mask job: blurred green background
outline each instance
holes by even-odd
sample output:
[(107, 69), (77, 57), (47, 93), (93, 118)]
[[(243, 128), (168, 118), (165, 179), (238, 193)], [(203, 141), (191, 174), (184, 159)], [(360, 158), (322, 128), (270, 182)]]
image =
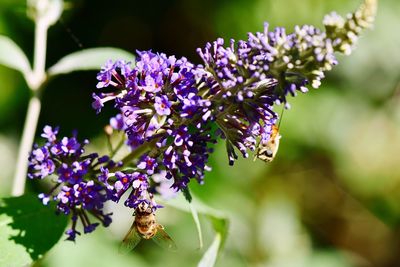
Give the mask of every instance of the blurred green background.
[[(400, 266), (400, 34), (400, 2), (396, 0), (381, 1), (374, 29), (363, 34), (354, 53), (349, 57), (339, 57), (339, 65), (329, 72), (321, 88), (289, 100), (292, 108), (284, 114), (281, 124), (281, 146), (275, 161), (271, 164), (240, 159), (234, 167), (229, 167), (223, 143), (218, 144), (210, 161), (213, 171), (207, 174), (204, 185), (191, 184), (191, 188), (204, 202), (228, 214), (231, 224), (227, 242), (216, 266), (327, 267), (393, 267)], [(219, 0), (191, 1), (177, 0), (129, 1), (68, 1), (61, 21), (49, 30), (47, 67), (63, 56), (80, 49), (101, 46), (115, 46), (131, 52), (148, 49), (187, 57), (194, 62), (201, 63), (194, 50), (219, 37), (245, 39), (246, 32), (262, 31), (263, 21), (269, 21), (270, 27), (285, 26), (289, 31), (297, 24), (312, 24), (321, 27), (323, 15), (335, 9), (343, 15), (356, 9), (362, 0)], [(197, 249), (197, 235), (194, 223), (189, 215), (167, 206), (159, 212), (158, 219), (168, 230), (180, 249), (177, 253), (166, 252), (151, 242), (142, 242), (132, 254), (124, 256), (118, 254), (118, 246), (132, 221), (131, 212), (119, 206), (113, 226), (79, 238), (76, 243), (61, 242), (36, 266), (195, 266), (205, 251)], [(113, 111), (110, 107), (98, 117), (90, 106), (92, 93), (96, 84), (96, 72), (77, 72), (55, 78), (49, 83), (43, 95), (43, 107), (39, 123), (39, 130), (46, 124), (60, 125), (62, 134), (68, 134), (74, 129), (78, 129), (81, 137), (94, 138), (93, 150), (105, 148), (105, 140), (100, 133)], [(0, 196), (9, 196), (18, 142), (21, 135), (29, 94), (27, 86), (19, 73), (0, 66)], [(26, 2), (21, 0), (0, 0), (0, 34), (9, 36), (32, 58), (33, 24), (25, 15)], [(207, 247), (212, 242), (212, 231), (208, 219), (201, 217)], [(28, 190), (35, 191), (35, 185), (29, 181)]]

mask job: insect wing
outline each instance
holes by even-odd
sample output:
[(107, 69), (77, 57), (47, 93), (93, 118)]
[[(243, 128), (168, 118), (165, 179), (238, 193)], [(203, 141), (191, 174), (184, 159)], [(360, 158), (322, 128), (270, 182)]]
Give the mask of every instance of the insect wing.
[(126, 254), (135, 248), (142, 238), (141, 237), (141, 236), (137, 230), (135, 223), (133, 223), (132, 227), (126, 235), (122, 242), (119, 249), (119, 253), (124, 254)]
[(276, 131), (273, 142), (271, 145), (272, 154), (272, 158), (271, 161), (274, 157), (275, 158), (276, 155), (279, 147), (281, 136), (278, 131), (277, 129)]
[(177, 247), (175, 243), (172, 239), (165, 231), (163, 226), (162, 225), (158, 225), (157, 228), (157, 232), (153, 238), (152, 239), (157, 245), (171, 251), (176, 251), (177, 249)]
[(278, 150), (281, 137), (280, 133), (279, 135), (279, 130), (277, 126), (273, 125), (271, 135), (269, 140), (264, 144), (260, 143), (258, 146), (254, 160), (258, 158), (266, 162), (272, 162), (276, 155)]

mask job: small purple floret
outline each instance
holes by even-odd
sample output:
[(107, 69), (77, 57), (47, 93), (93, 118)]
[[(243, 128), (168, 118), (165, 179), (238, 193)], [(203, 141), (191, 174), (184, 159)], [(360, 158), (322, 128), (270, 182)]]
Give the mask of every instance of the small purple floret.
[(171, 104), (169, 101), (167, 96), (165, 95), (163, 95), (159, 97), (157, 95), (155, 98), (155, 102), (154, 107), (158, 115), (162, 116), (165, 115), (170, 115), (171, 113), (171, 108), (170, 110)]

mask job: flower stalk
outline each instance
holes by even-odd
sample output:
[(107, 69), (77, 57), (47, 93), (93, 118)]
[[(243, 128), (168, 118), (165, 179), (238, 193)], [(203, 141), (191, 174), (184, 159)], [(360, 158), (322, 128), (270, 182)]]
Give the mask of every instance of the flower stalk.
[(17, 161), (16, 166), (16, 171), (15, 176), (13, 181), (12, 194), (14, 196), (19, 196), (24, 193), (27, 174), (28, 157), (27, 156), (32, 148), (33, 143), (38, 121), (41, 107), (41, 102), (39, 97), (36, 94), (31, 97), (29, 101), (25, 123), (20, 145), (19, 148)]

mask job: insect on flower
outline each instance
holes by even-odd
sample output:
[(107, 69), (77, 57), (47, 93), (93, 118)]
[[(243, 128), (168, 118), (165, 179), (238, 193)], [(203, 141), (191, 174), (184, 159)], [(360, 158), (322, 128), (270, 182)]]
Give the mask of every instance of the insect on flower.
[(133, 249), (137, 246), (141, 239), (151, 239), (157, 244), (162, 247), (167, 249), (173, 251), (177, 250), (177, 246), (170, 236), (165, 232), (164, 227), (156, 222), (155, 214), (154, 214), (152, 205), (146, 202), (142, 202), (135, 210), (135, 219), (130, 229), (123, 240), (119, 250), (123, 254), (127, 253)]
[(277, 125), (273, 125), (270, 137), (268, 141), (264, 143), (261, 141), (257, 148), (256, 153), (255, 159), (258, 158), (266, 162), (272, 162), (275, 157), (279, 147), (279, 144), (281, 136), (279, 133), (279, 129)]

